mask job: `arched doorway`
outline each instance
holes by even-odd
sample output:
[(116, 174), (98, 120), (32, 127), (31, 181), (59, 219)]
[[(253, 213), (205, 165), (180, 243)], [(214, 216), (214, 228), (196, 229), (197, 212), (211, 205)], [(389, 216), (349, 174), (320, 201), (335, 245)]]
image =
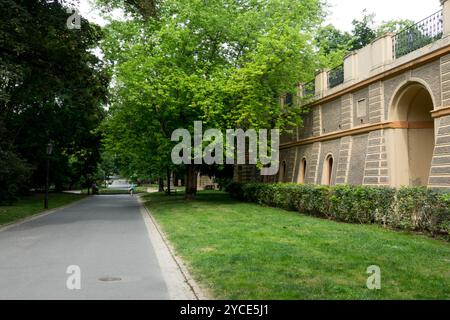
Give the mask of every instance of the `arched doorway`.
[(323, 166), (322, 180), (322, 184), (325, 185), (330, 185), (332, 184), (332, 180), (334, 161), (333, 157), (330, 153), (325, 159)]
[(306, 158), (302, 158), (300, 165), (299, 171), (298, 182), (299, 184), (303, 184), (305, 183), (306, 175), (307, 162)]
[(410, 82), (404, 86), (397, 92), (390, 110), (390, 119), (394, 121), (399, 128), (393, 129), (388, 137), (388, 144), (391, 167), (392, 184), (397, 187), (402, 186), (427, 186), (429, 177), (435, 142), (434, 127), (434, 122), (430, 112), (434, 109), (432, 97), (424, 85), (416, 82)]

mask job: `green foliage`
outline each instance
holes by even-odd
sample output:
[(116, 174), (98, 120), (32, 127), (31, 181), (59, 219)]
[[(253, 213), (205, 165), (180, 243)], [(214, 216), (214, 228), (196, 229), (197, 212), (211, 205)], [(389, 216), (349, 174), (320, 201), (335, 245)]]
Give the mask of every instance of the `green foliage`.
[(187, 128), (192, 134), (194, 121), (203, 120), (205, 130), (212, 127), (224, 130), (230, 128), (277, 128), (284, 129), (292, 125), (301, 124), (302, 107), (296, 106), (282, 108), (278, 97), (287, 92), (295, 92), (297, 84), (308, 79), (315, 69), (313, 38), (314, 32), (322, 20), (322, 3), (318, 0), (272, 0), (237, 2), (233, 0), (200, 1), (196, 0), (167, 0), (159, 9), (158, 19), (133, 19), (123, 22), (114, 21), (106, 30), (107, 36), (101, 47), (116, 82), (111, 89), (111, 101), (110, 116), (104, 124), (106, 149), (117, 156), (123, 171), (128, 175), (136, 174), (140, 176), (165, 176), (167, 169), (174, 170), (170, 160), (170, 153), (174, 145), (170, 140), (172, 132), (179, 128)]
[(17, 194), (25, 189), (29, 181), (30, 167), (12, 151), (4, 150), (3, 151), (0, 145), (0, 205), (5, 204), (10, 204), (17, 199)]
[(381, 36), (382, 35), (388, 33), (397, 33), (414, 25), (414, 21), (410, 20), (405, 20), (401, 19), (399, 20), (392, 20), (383, 22), (377, 29), (377, 35)]
[(384, 222), (384, 218), (392, 215), (395, 198), (395, 189), (389, 188), (382, 188), (359, 186), (337, 186), (332, 188), (332, 194), (330, 198), (331, 206), (330, 210), (333, 219), (353, 223), (371, 223)]
[(328, 215), (330, 204), (329, 198), (330, 190), (328, 187), (307, 185), (283, 184), (263, 184), (255, 183), (245, 184), (233, 183), (232, 188), (238, 192), (241, 188), (243, 191), (241, 198), (244, 200), (270, 206), (283, 208), (289, 210), (298, 210), (314, 216)]
[[(99, 133), (96, 129), (101, 122), (105, 114), (103, 107), (109, 79), (105, 73), (101, 62), (92, 51), (97, 45), (103, 34), (99, 27), (81, 18), (81, 29), (69, 30), (66, 25), (69, 15), (66, 10), (66, 1), (22, 0), (5, 0), (0, 2), (0, 9), (2, 16), (0, 23), (0, 120), (4, 125), (4, 131), (0, 135), (0, 139), (8, 144), (4, 150), (12, 150), (21, 162), (31, 164), (30, 186), (38, 189), (44, 187), (47, 155), (45, 151), (48, 141), (54, 141), (54, 152), (51, 158), (51, 166), (50, 183), (60, 189), (94, 172), (99, 158)], [(70, 171), (74, 168), (79, 171)], [(71, 166), (75, 161), (77, 165)]]
[(351, 50), (352, 40), (353, 42), (353, 36), (347, 32), (343, 32), (337, 29), (332, 25), (328, 25), (319, 29), (315, 38), (318, 48), (318, 57), (320, 61), (320, 68), (332, 68), (342, 63), (346, 54)]
[(400, 189), (345, 185), (330, 187), (322, 186), (289, 184), (233, 183), (228, 186), (227, 191), (234, 197), (241, 200), (284, 209), (344, 222), (366, 224), (377, 224), (403, 230), (427, 232), (436, 235), (443, 235), (450, 236), (450, 194), (423, 188), (405, 187)]
[(244, 194), (244, 184), (240, 183), (236, 183), (234, 182), (229, 184), (225, 187), (225, 191), (229, 193), (232, 197), (240, 200), (244, 200), (245, 199)]
[(354, 19), (352, 23), (353, 25), (353, 39), (351, 45), (351, 50), (357, 50), (362, 48), (369, 44), (376, 38), (377, 34), (374, 26), (374, 22), (375, 14), (371, 14), (367, 13), (367, 10), (363, 10), (363, 16), (361, 20)]
[(449, 226), (450, 220), (450, 208), (449, 204), (450, 194), (443, 194), (437, 191), (425, 188), (417, 187), (413, 188), (401, 188), (397, 193), (397, 207), (394, 213), (388, 216), (388, 223), (394, 227), (407, 230), (424, 231), (436, 234), (445, 233), (450, 236), (450, 230)]
[(161, 0), (97, 0), (96, 2), (101, 6), (104, 11), (111, 11), (118, 8), (125, 9), (126, 13), (130, 14), (136, 17), (137, 16), (141, 17), (146, 20), (158, 17), (158, 7), (160, 6)]

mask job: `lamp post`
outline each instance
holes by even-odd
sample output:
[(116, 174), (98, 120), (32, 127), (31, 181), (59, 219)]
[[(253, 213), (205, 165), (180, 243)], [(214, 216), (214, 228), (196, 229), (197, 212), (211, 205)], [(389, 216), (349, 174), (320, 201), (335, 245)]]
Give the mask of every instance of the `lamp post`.
[(51, 153), (52, 155), (53, 149), (53, 145), (51, 142), (47, 144), (46, 151), (47, 156), (46, 171), (46, 180), (45, 195), (45, 199), (44, 208), (47, 209), (48, 209), (49, 188), (49, 176), (50, 158)]

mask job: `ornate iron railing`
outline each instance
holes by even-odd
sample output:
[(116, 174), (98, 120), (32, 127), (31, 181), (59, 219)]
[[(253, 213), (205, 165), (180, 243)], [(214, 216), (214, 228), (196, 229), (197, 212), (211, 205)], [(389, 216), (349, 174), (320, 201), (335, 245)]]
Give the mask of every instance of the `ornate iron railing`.
[(328, 88), (330, 89), (335, 87), (343, 83), (344, 81), (344, 66), (345, 65), (341, 64), (328, 72)]
[(443, 10), (441, 10), (417, 23), (397, 33), (393, 38), (393, 58), (396, 59), (423, 47), (441, 38), (443, 34)]
[(312, 80), (308, 82), (303, 85), (303, 97), (314, 97), (315, 95), (315, 79)]

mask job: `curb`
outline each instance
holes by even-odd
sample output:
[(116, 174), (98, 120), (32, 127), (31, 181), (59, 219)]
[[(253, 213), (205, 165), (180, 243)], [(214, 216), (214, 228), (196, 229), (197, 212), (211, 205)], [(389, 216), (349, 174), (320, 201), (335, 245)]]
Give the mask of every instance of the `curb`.
[[(185, 264), (179, 256), (177, 256), (173, 247), (151, 213), (149, 209), (146, 207), (144, 202), (140, 196), (138, 199), (148, 218), (158, 234), (160, 239), (169, 253), (171, 258), (175, 264), (178, 270), (181, 274), (183, 278), (186, 285), (188, 286), (189, 290), (193, 296), (193, 300), (211, 300), (203, 291), (190, 274), (188, 269)], [(178, 300), (177, 298), (174, 299)]]
[(38, 219), (57, 212), (57, 211), (69, 208), (86, 200), (90, 198), (87, 196), (83, 198), (62, 206), (48, 210), (43, 211), (32, 215), (28, 217), (24, 218), (11, 222), (1, 225), (0, 226), (0, 232), (2, 232), (21, 225)]

